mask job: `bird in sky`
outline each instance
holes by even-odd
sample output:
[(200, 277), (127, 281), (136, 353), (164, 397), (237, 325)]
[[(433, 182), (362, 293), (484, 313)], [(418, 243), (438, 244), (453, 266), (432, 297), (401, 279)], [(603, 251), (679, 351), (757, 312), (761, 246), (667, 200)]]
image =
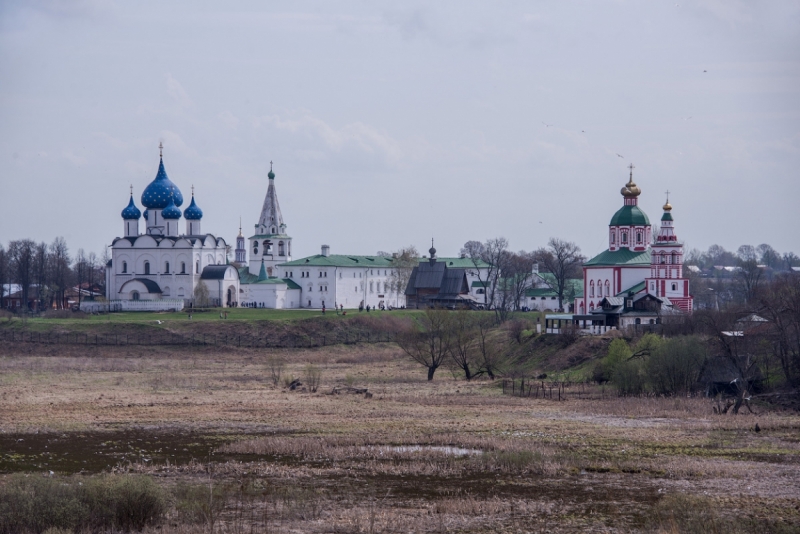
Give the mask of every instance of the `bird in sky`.
[(582, 133), (585, 133), (585, 130), (581, 130)]
[(554, 125), (551, 124), (548, 124), (543, 121), (542, 120), (542, 125), (543, 123), (546, 127), (550, 127)]
[(704, 73), (707, 73), (707, 70), (703, 70)]
[(623, 159), (624, 159), (624, 156), (620, 155), (622, 154), (616, 153), (617, 156)]

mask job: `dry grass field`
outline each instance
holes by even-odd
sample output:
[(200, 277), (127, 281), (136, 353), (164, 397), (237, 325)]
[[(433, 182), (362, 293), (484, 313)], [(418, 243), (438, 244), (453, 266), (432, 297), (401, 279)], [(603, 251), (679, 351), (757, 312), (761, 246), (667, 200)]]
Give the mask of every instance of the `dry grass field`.
[[(618, 398), (596, 386), (568, 386), (564, 401), (503, 396), (499, 381), (480, 380), (467, 383), (442, 368), (432, 382), (392, 344), (333, 346), (304, 350), (267, 350), (200, 347), (71, 347), (22, 343), (0, 347), (0, 482), (6, 484), (20, 473), (75, 482), (108, 473), (150, 476), (164, 491), (169, 504), (164, 522), (145, 531), (165, 533), (225, 532), (800, 532), (800, 416), (795, 412), (781, 412), (757, 405), (755, 415), (714, 416), (710, 400), (700, 398)], [(320, 387), (313, 393), (305, 385), (292, 390), (286, 387), (293, 377), (305, 382), (310, 369), (320, 373)], [(277, 362), (286, 362), (276, 385), (272, 379)]]

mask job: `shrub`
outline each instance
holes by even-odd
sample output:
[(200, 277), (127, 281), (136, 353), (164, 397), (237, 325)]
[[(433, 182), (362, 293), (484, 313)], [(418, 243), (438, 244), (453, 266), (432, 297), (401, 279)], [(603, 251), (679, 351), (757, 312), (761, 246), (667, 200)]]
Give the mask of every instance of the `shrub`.
[(691, 390), (698, 380), (707, 358), (706, 347), (696, 336), (682, 336), (664, 341), (658, 348), (651, 353), (647, 361), (647, 373), (653, 389), (656, 393), (667, 394), (685, 393)]
[(32, 533), (39, 534), (49, 529), (60, 529), (69, 531), (118, 529), (123, 531), (140, 530), (146, 526), (158, 522), (166, 510), (166, 501), (162, 491), (149, 477), (133, 476), (107, 476), (83, 480), (54, 478), (19, 474), (11, 477), (0, 489), (0, 534), (21, 533)]
[(322, 373), (320, 368), (314, 365), (308, 364), (305, 369), (305, 379), (306, 385), (311, 392), (316, 392), (319, 386), (321, 378)]

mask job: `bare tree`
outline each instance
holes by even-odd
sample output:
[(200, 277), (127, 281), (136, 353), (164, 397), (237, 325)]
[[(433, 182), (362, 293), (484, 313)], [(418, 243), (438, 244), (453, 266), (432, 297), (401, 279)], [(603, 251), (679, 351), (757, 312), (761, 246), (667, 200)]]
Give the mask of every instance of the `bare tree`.
[(33, 269), (36, 243), (29, 239), (10, 241), (8, 252), (12, 276), (13, 280), (21, 287), (22, 307), (23, 311), (27, 311), (28, 305), (28, 298), (30, 287), (33, 281)]
[(800, 386), (800, 275), (792, 272), (779, 277), (760, 292), (758, 300), (759, 304), (758, 313), (769, 321), (769, 342), (773, 352), (780, 364), (785, 378), (792, 387)]
[(759, 255), (760, 263), (771, 268), (776, 268), (780, 267), (781, 261), (781, 256), (770, 244), (760, 244), (756, 250)]
[(563, 311), (563, 301), (570, 285), (569, 280), (580, 277), (581, 273), (581, 267), (586, 258), (581, 253), (577, 244), (556, 238), (550, 238), (547, 247), (535, 251), (535, 257), (544, 270), (552, 274), (554, 278), (555, 285), (553, 289), (557, 292), (559, 301), (559, 309)]
[(412, 244), (399, 250), (391, 255), (392, 258), (389, 284), (392, 291), (398, 296), (404, 294), (409, 282), (413, 268), (417, 266), (419, 262), (419, 253)]
[(402, 350), (415, 361), (428, 369), (427, 376), (429, 381), (433, 379), (435, 373), (450, 353), (453, 341), (453, 322), (450, 312), (436, 309), (426, 309), (422, 316), (410, 330), (398, 333), (396, 341)]
[(476, 326), (476, 319), (477, 315), (470, 311), (462, 310), (453, 314), (452, 323), (453, 330), (452, 343), (450, 350), (450, 354), (455, 366), (462, 370), (467, 381), (484, 373), (477, 362), (478, 350), (478, 334)]
[(73, 269), (77, 283), (78, 306), (80, 306), (82, 299), (82, 293), (83, 285), (87, 278), (87, 258), (84, 250), (81, 247), (77, 252)]
[(504, 354), (502, 348), (494, 335), (497, 329), (496, 322), (493, 317), (483, 314), (478, 316), (475, 323), (477, 334), (477, 347), (479, 352), (481, 369), (482, 368), (490, 379), (494, 380), (497, 374), (501, 369), (504, 359)]
[(472, 262), (474, 269), (473, 273), (484, 287), (484, 303), (487, 308), (495, 307), (500, 276), (508, 260), (508, 241), (502, 237), (488, 239), (484, 244), (477, 241), (467, 241), (460, 253)]
[(0, 243), (0, 308), (4, 307), (3, 306), (3, 300), (5, 295), (6, 287), (9, 282), (8, 255), (4, 247)]
[(757, 256), (756, 249), (751, 245), (741, 245), (737, 250), (737, 255), (740, 260), (745, 261), (757, 261)]
[(48, 261), (48, 248), (46, 243), (43, 242), (35, 245), (34, 249), (33, 268), (32, 278), (36, 287), (37, 299), (37, 310), (42, 310), (45, 306), (45, 302), (49, 292)]
[(750, 302), (755, 296), (762, 281), (763, 274), (763, 270), (754, 259), (744, 261), (740, 260), (734, 275), (734, 279), (737, 285), (739, 292), (745, 303)]
[(57, 301), (56, 307), (61, 310), (65, 301), (66, 292), (70, 273), (70, 261), (67, 244), (63, 237), (57, 237), (49, 247), (49, 257), (50, 278), (54, 294)]
[(533, 272), (533, 267), (536, 262), (535, 253), (523, 251), (516, 253), (509, 253), (506, 268), (503, 275), (506, 282), (504, 288), (509, 294), (512, 305), (515, 310), (519, 310), (526, 291), (532, 286)]

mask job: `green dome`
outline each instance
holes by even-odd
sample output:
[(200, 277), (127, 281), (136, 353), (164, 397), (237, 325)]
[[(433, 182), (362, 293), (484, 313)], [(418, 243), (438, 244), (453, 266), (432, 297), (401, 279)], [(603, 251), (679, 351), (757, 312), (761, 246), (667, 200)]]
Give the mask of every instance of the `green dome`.
[(670, 212), (666, 211), (662, 216), (661, 220), (664, 221), (674, 221)]
[(609, 226), (650, 226), (650, 222), (648, 217), (638, 206), (632, 205), (625, 205), (615, 213), (610, 222)]

